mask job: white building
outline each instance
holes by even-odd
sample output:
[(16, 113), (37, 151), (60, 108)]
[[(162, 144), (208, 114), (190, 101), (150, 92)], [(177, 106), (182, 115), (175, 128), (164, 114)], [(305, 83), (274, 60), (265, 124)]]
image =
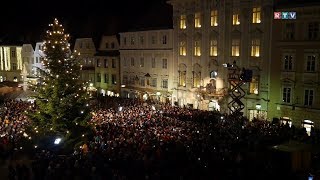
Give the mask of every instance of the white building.
[[(271, 26), (273, 18), (273, 5), (271, 0), (258, 0), (254, 1), (232, 0), (225, 0), (221, 1), (211, 0), (170, 0), (169, 2), (173, 7), (173, 13), (174, 43), (173, 47), (174, 51), (174, 86), (177, 87), (176, 92), (179, 105), (191, 105), (195, 108), (199, 107), (204, 109), (217, 108), (220, 106), (223, 112), (228, 112), (227, 104), (231, 101), (228, 92), (230, 88), (227, 69), (222, 65), (226, 63), (232, 64), (235, 61), (238, 67), (245, 68), (253, 70), (253, 81), (242, 86), (245, 91), (245, 97), (241, 100), (245, 107), (243, 114), (251, 118), (257, 117), (259, 113), (264, 116), (266, 115), (269, 98), (269, 79), (271, 43)], [(212, 86), (213, 90), (208, 91)], [(216, 106), (208, 106), (211, 104)]]
[(176, 100), (171, 98), (174, 87), (172, 74), (174, 70), (173, 61), (173, 29), (163, 29), (161, 30), (152, 30), (144, 31), (126, 32), (120, 33), (120, 51), (121, 67), (120, 71), (121, 81), (121, 96), (132, 98), (152, 99), (171, 103)]
[(94, 85), (95, 79), (95, 59), (94, 54), (96, 53), (96, 49), (93, 41), (92, 38), (77, 38), (75, 42), (74, 49), (75, 50), (78, 52), (80, 52), (80, 57), (79, 57), (81, 62), (82, 68), (80, 77), (83, 82), (93, 83)]
[(43, 61), (45, 57), (45, 55), (42, 50), (43, 42), (37, 42), (35, 46), (33, 58), (31, 73), (28, 75), (31, 77), (39, 77), (41, 76), (40, 71), (44, 69)]

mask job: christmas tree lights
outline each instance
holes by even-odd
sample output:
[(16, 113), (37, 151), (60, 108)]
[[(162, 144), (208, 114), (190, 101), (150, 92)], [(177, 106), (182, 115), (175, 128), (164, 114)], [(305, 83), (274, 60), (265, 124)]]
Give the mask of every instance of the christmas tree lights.
[(90, 110), (87, 105), (89, 100), (88, 95), (79, 78), (81, 69), (80, 62), (77, 58), (78, 54), (70, 50), (70, 44), (69, 42), (70, 36), (64, 32), (64, 28), (55, 18), (53, 24), (49, 24), (49, 28), (46, 33), (42, 50), (45, 55), (43, 62), (44, 68), (41, 72), (42, 75), (39, 83), (34, 89), (38, 94), (36, 98), (36, 105), (38, 113), (28, 113), (30, 118), (33, 120), (33, 125), (39, 127), (39, 132), (49, 133), (48, 132), (71, 137), (71, 136), (75, 137), (79, 134), (83, 134), (83, 130), (88, 127), (87, 121), (90, 119)]

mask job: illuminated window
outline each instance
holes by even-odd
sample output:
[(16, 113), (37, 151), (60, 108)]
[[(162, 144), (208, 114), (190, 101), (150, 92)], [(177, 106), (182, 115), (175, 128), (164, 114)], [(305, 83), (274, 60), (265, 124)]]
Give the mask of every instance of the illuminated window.
[(306, 58), (306, 71), (309, 72), (315, 72), (316, 68), (316, 56), (314, 55), (307, 55)]
[(283, 70), (290, 71), (294, 70), (293, 69), (293, 55), (291, 54), (286, 54), (285, 56), (284, 54), (283, 66)]
[(180, 18), (180, 29), (186, 29), (186, 15), (181, 15)]
[(179, 71), (179, 86), (181, 86), (185, 87), (186, 85), (186, 71)]
[(162, 67), (163, 69), (167, 69), (167, 59), (162, 59)]
[(193, 71), (193, 87), (200, 87), (201, 76), (201, 72), (197, 72)]
[(305, 89), (304, 96), (304, 105), (307, 106), (312, 106), (313, 104), (314, 94), (314, 90), (312, 89)]
[(217, 56), (218, 55), (218, 51), (217, 40), (210, 40), (210, 56)]
[(200, 41), (195, 41), (194, 44), (194, 56), (201, 56), (201, 50)]
[(240, 21), (239, 14), (233, 14), (233, 25), (239, 25), (240, 23)]
[(232, 56), (239, 56), (240, 54), (240, 40), (238, 39), (233, 39), (232, 42)]
[(255, 7), (253, 8), (252, 17), (252, 23), (261, 23), (261, 8), (259, 7)]
[(218, 26), (218, 11), (216, 10), (212, 10), (211, 13), (210, 22), (211, 26)]
[(144, 67), (144, 58), (142, 56), (140, 59), (140, 67)]
[(184, 56), (186, 56), (186, 42), (184, 41), (180, 41), (179, 46), (179, 55)]
[(200, 28), (201, 26), (201, 14), (199, 13), (195, 13), (195, 17), (194, 21), (195, 25), (195, 28)]
[(252, 80), (249, 84), (249, 93), (252, 94), (259, 94), (259, 77), (255, 76), (251, 78), (253, 79)]
[(282, 101), (285, 103), (291, 103), (291, 98), (292, 88), (290, 87), (283, 87), (282, 92)]
[(251, 42), (251, 56), (258, 57), (260, 56), (260, 39), (253, 39)]
[(154, 57), (151, 59), (151, 67), (154, 68), (156, 67), (156, 61)]

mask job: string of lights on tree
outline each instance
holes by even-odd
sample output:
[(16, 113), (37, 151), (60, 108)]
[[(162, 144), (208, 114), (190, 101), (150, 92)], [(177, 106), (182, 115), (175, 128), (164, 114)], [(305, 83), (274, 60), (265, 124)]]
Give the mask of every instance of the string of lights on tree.
[(28, 113), (33, 122), (34, 128), (38, 131), (49, 132), (67, 135), (72, 134), (80, 127), (85, 127), (90, 116), (89, 101), (87, 89), (80, 80), (80, 73), (81, 67), (78, 57), (80, 53), (70, 51), (69, 34), (66, 34), (62, 24), (59, 23), (58, 19), (54, 19), (54, 23), (50, 24), (43, 42), (42, 50), (45, 56), (43, 60), (44, 69), (39, 71), (41, 71), (41, 77), (38, 84), (35, 88), (35, 90), (38, 94), (36, 98), (36, 103), (37, 109), (35, 113)]

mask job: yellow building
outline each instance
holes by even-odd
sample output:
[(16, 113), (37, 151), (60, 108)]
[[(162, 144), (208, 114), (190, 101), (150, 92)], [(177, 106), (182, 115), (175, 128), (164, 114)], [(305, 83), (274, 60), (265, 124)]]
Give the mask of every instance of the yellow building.
[(245, 97), (241, 100), (245, 108), (242, 112), (251, 119), (255, 117), (267, 118), (269, 98), (269, 84), (271, 40), (271, 26), (273, 18), (273, 1), (269, 0), (253, 1), (231, 0), (170, 0), (169, 2), (173, 7), (173, 28), (174, 46), (173, 44), (174, 63), (173, 80), (175, 89), (174, 93), (180, 106), (185, 106), (189, 105), (194, 107), (208, 110), (215, 109), (221, 109), (222, 112), (229, 113), (227, 105), (231, 100), (228, 94), (231, 86), (228, 81), (228, 70), (222, 65), (235, 62), (238, 67), (253, 70), (253, 77), (252, 81), (242, 86), (244, 90)]
[(116, 35), (111, 35), (113, 36), (102, 36), (100, 43), (99, 48), (96, 54), (95, 55), (95, 75), (96, 77), (95, 86), (97, 89), (99, 94), (111, 96), (119, 96), (120, 94), (120, 62), (119, 43), (118, 39)]
[(272, 49), (270, 83), (270, 100), (268, 114), (270, 118), (278, 118), (284, 122), (289, 122), (293, 124), (297, 127), (305, 126), (309, 130), (312, 125), (320, 128), (320, 100), (319, 96), (320, 92), (320, 65), (319, 61), (320, 49), (320, 3), (306, 3), (302, 4), (293, 4), (281, 6), (276, 6), (275, 10), (272, 30), (273, 34)]

